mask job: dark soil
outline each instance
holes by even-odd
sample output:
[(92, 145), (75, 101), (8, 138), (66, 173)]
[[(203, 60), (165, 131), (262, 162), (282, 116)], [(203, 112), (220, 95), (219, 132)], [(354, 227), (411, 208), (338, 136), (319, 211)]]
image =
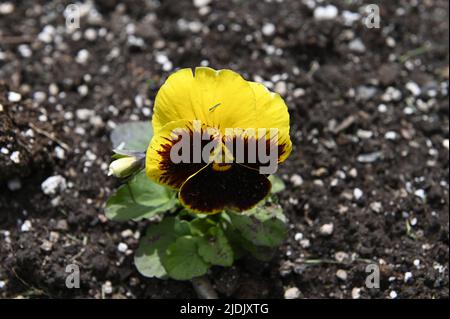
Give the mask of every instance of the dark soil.
[[(380, 1), (381, 29), (368, 29), (360, 20), (346, 24), (341, 14), (344, 10), (356, 12), (366, 3), (362, 1), (332, 1), (339, 10), (338, 17), (325, 21), (317, 21), (309, 4), (316, 2), (291, 0), (212, 1), (209, 10), (195, 8), (191, 0), (131, 1), (97, 0), (81, 21), (81, 28), (73, 33), (66, 32), (63, 10), (69, 1), (25, 1), (14, 1), (14, 11), (0, 10), (0, 125), (0, 162), (0, 297), (149, 298), (188, 298), (196, 296), (189, 282), (142, 278), (133, 265), (133, 251), (148, 222), (117, 223), (106, 220), (103, 209), (105, 200), (119, 182), (105, 174), (111, 156), (109, 135), (115, 124), (131, 120), (151, 120), (152, 100), (171, 67), (160, 55), (166, 55), (175, 68), (208, 64), (215, 68), (232, 68), (250, 79), (266, 81), (284, 96), (290, 108), (294, 151), (279, 171), (288, 186), (280, 198), (290, 222), (289, 236), (271, 263), (262, 263), (248, 257), (229, 269), (215, 268), (211, 277), (221, 297), (243, 298), (256, 297), (282, 298), (288, 288), (297, 287), (301, 298), (436, 298), (449, 297), (449, 200), (448, 1)], [(54, 174), (64, 176), (67, 187), (47, 196), (41, 189), (42, 182)], [(77, 263), (81, 271), (81, 289), (66, 289), (66, 265)], [(366, 267), (370, 262), (381, 266), (381, 287), (366, 289)], [(332, 223), (332, 234), (324, 235), (321, 226)], [(262, 35), (264, 23), (272, 23), (276, 28), (272, 35), (268, 27)], [(117, 250), (120, 242), (128, 244), (129, 251), (124, 253)], [(372, 154), (372, 163), (363, 162), (363, 154)], [(19, 102), (10, 91), (22, 94)], [(112, 293), (101, 289), (112, 284)], [(84, 49), (90, 53), (85, 62), (83, 56)]]

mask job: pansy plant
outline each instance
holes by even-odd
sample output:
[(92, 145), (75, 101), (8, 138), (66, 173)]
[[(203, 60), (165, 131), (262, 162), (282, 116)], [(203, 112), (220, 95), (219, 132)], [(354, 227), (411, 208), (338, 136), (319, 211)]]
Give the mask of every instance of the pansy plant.
[(248, 254), (263, 260), (270, 259), (276, 247), (283, 241), (286, 231), (286, 220), (274, 194), (284, 189), (282, 181), (274, 175), (278, 165), (289, 156), (292, 146), (289, 135), (289, 115), (283, 99), (260, 84), (244, 80), (240, 75), (230, 70), (215, 70), (204, 67), (194, 69), (182, 69), (170, 75), (157, 94), (155, 101), (152, 123), (134, 122), (119, 125), (111, 135), (115, 153), (110, 168), (111, 174), (124, 179), (124, 184), (107, 200), (106, 213), (110, 219), (118, 221), (148, 219), (152, 220), (136, 251), (135, 262), (138, 269), (144, 276), (188, 280), (206, 274), (211, 266), (231, 266), (235, 260)]

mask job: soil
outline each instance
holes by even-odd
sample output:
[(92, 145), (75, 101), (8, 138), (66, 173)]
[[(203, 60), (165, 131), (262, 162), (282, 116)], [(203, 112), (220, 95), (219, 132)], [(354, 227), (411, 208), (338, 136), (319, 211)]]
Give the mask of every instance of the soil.
[[(116, 124), (131, 120), (150, 121), (153, 100), (158, 89), (173, 68), (203, 65), (237, 70), (247, 78), (262, 81), (284, 96), (291, 115), (291, 128), (294, 151), (279, 173), (288, 187), (279, 197), (290, 222), (289, 236), (274, 259), (266, 264), (246, 257), (230, 269), (214, 268), (210, 277), (222, 298), (283, 298), (286, 292), (302, 298), (449, 298), (449, 198), (448, 1), (378, 1), (381, 17), (380, 28), (368, 28), (358, 19), (351, 23), (345, 11), (356, 13), (366, 4), (362, 1), (332, 1), (339, 14), (327, 20), (318, 20), (316, 6), (325, 6), (325, 2), (286, 0), (211, 1), (207, 7), (197, 8), (192, 1), (165, 0), (133, 1), (100, 0), (84, 3), (79, 29), (68, 33), (63, 12), (69, 0), (37, 1), (15, 1), (12, 10), (1, 1), (0, 9), (0, 298), (192, 298), (197, 297), (189, 282), (143, 278), (133, 266), (133, 252), (149, 221), (121, 223), (106, 220), (103, 209), (105, 200), (119, 182), (106, 175), (111, 153), (109, 135)], [(70, 264), (80, 265), (81, 288), (66, 289), (66, 267)], [(380, 288), (366, 288), (366, 266), (373, 263), (380, 267)], [(67, 181), (52, 194), (44, 194), (41, 185), (49, 176), (61, 175)], [(120, 242), (127, 244), (127, 251), (118, 250)]]

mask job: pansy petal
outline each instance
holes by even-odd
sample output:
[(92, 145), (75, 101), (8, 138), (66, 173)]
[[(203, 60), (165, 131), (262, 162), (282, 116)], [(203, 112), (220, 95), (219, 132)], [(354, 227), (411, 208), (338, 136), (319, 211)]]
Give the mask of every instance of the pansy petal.
[(210, 214), (217, 213), (225, 209), (231, 209), (237, 211), (245, 211), (250, 209), (267, 196), (271, 189), (271, 183), (266, 177), (255, 170), (236, 164), (223, 164), (219, 165), (213, 163), (208, 165), (191, 177), (182, 185), (179, 195), (180, 202), (189, 209), (199, 213), (205, 213)]
[(256, 127), (261, 128), (272, 129), (270, 128), (278, 129), (278, 139), (277, 144), (280, 145), (279, 162), (283, 162), (289, 155), (292, 149), (292, 145), (289, 134), (290, 128), (290, 123), (288, 109), (284, 101), (279, 94), (270, 91), (262, 84), (253, 82), (249, 82), (255, 94), (257, 115)]
[[(200, 127), (195, 127), (195, 122), (188, 120), (180, 120), (170, 122), (160, 129), (157, 134), (153, 137), (146, 153), (146, 173), (149, 178), (158, 183), (163, 184), (176, 189), (180, 188), (187, 178), (194, 174), (207, 165), (208, 161), (205, 161), (201, 156), (201, 151), (207, 143), (213, 140), (213, 133), (209, 134), (209, 130), (204, 125)], [(200, 152), (195, 153), (193, 142), (195, 138), (201, 139), (201, 134), (206, 134), (209, 138), (199, 142), (199, 148)], [(185, 148), (180, 148), (181, 143), (183, 138), (186, 138), (187, 144)], [(187, 156), (183, 160), (182, 155)]]
[(153, 124), (155, 132), (170, 121), (182, 119), (197, 119), (209, 126), (221, 129), (239, 127), (254, 127), (256, 116), (255, 94), (249, 83), (242, 78), (239, 74), (230, 70), (216, 70), (205, 67), (197, 67), (194, 75), (191, 69), (182, 69), (172, 74), (160, 89), (156, 97), (153, 119)]

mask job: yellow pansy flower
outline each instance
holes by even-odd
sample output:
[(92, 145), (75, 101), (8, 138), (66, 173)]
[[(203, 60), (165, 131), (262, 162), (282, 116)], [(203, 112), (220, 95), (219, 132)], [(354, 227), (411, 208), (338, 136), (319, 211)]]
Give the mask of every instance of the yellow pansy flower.
[[(193, 211), (203, 213), (216, 213), (226, 209), (241, 211), (250, 209), (267, 196), (271, 188), (271, 183), (262, 169), (264, 161), (260, 159), (260, 153), (267, 155), (274, 151), (276, 164), (280, 163), (288, 157), (292, 149), (289, 133), (289, 115), (286, 104), (278, 94), (269, 91), (263, 85), (245, 80), (237, 73), (230, 70), (216, 70), (205, 67), (197, 67), (194, 73), (192, 69), (182, 69), (172, 74), (161, 87), (156, 97), (152, 122), (154, 133), (146, 154), (146, 174), (152, 180), (178, 190), (180, 202)], [(188, 140), (187, 160), (177, 161), (173, 159), (174, 155), (179, 155), (178, 147), (187, 135)], [(206, 157), (196, 153), (207, 149)], [(196, 146), (196, 137), (201, 137), (200, 144)], [(214, 142), (214, 152), (207, 146)], [(218, 156), (217, 150), (221, 151)]]

